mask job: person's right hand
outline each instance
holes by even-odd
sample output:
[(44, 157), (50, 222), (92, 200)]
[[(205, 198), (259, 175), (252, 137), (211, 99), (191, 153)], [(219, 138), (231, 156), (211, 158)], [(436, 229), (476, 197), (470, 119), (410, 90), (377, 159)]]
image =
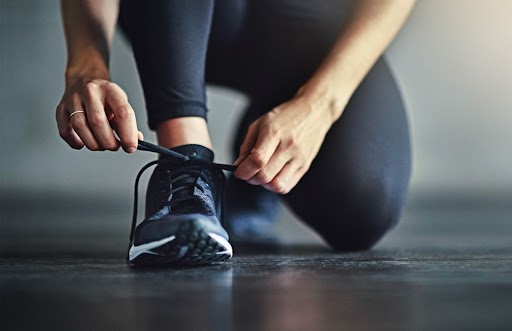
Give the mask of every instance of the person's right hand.
[[(85, 145), (90, 151), (101, 151), (106, 150), (117, 151), (121, 145), (126, 152), (131, 153), (135, 151), (138, 143), (138, 139), (142, 139), (142, 133), (138, 131), (134, 112), (128, 101), (126, 93), (116, 84), (104, 79), (78, 79), (68, 86), (56, 110), (56, 118), (60, 136), (74, 149), (81, 149)], [(114, 131), (118, 134), (119, 140), (114, 136)], [(71, 119), (69, 115), (76, 112)]]

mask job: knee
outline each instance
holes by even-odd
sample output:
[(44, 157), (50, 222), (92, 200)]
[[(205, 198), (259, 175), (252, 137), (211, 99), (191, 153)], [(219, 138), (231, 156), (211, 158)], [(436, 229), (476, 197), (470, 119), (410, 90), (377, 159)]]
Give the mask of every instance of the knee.
[(329, 226), (329, 230), (325, 232), (324, 238), (336, 251), (349, 251), (366, 250), (373, 246), (392, 228), (398, 223), (406, 196), (407, 185), (399, 185), (388, 177), (382, 176), (373, 178), (366, 176), (349, 185), (344, 184), (343, 194), (334, 197), (331, 212), (335, 216), (330, 219), (335, 225)]

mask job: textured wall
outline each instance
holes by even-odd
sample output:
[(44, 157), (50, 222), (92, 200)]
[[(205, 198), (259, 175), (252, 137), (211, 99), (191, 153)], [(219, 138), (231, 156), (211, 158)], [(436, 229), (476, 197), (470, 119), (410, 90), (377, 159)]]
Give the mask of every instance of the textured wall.
[(389, 51), (389, 58), (403, 89), (410, 112), (415, 151), (415, 170), (412, 190), (473, 192), (508, 191), (512, 188), (512, 23), (510, 17), (512, 10), (512, 1), (504, 0), (485, 1), (481, 0), (420, 0), (408, 24)]
[[(512, 138), (512, 42), (512, 1), (454, 0), (420, 0), (410, 20), (388, 52), (388, 57), (402, 88), (409, 110), (414, 146), (414, 172), (412, 192), (484, 192), (512, 190), (512, 155), (510, 145)], [(151, 155), (140, 153), (129, 156), (122, 153), (72, 151), (58, 138), (53, 112), (62, 94), (65, 51), (57, 1), (0, 0), (0, 103), (0, 133), (2, 152), (0, 193), (14, 192), (77, 194), (88, 193), (128, 199), (136, 171)], [(243, 96), (220, 89), (211, 89), (209, 94), (211, 127), (219, 161), (229, 161), (225, 146), (231, 131), (225, 129), (236, 121), (246, 101)], [(132, 57), (127, 47), (120, 38), (116, 38), (112, 59), (113, 78), (125, 88), (138, 115), (138, 121), (149, 141), (155, 137), (145, 129), (144, 104)]]

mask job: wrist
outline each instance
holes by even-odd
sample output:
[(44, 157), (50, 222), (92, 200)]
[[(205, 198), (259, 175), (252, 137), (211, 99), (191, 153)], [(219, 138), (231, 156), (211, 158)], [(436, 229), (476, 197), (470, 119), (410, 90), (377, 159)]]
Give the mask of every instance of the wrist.
[(345, 94), (333, 88), (319, 86), (308, 82), (299, 89), (296, 95), (297, 98), (301, 98), (310, 105), (311, 109), (320, 111), (328, 114), (332, 124), (340, 117), (348, 101), (348, 99)]
[(108, 65), (101, 59), (94, 59), (94, 57), (90, 57), (90, 58), (82, 60), (69, 61), (65, 71), (65, 75), (66, 85), (69, 86), (75, 84), (79, 80), (88, 80), (99, 79), (110, 80)]

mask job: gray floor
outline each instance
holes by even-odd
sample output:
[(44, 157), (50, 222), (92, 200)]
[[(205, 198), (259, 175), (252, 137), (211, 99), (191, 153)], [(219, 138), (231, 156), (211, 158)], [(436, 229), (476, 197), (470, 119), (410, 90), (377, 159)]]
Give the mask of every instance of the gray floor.
[(401, 224), (372, 251), (352, 254), (334, 254), (289, 220), (277, 227), (286, 242), (300, 244), (277, 251), (238, 251), (232, 262), (208, 267), (180, 269), (130, 269), (124, 262), (129, 211), (123, 202), (102, 203), (91, 201), (76, 204), (76, 197), (56, 198), (42, 197), (38, 199), (3, 198), (2, 203), (0, 285), (1, 330), (151, 329), (160, 328), (180, 330), (321, 330), (346, 329), (512, 329), (512, 204), (499, 199), (415, 199), (408, 206)]

